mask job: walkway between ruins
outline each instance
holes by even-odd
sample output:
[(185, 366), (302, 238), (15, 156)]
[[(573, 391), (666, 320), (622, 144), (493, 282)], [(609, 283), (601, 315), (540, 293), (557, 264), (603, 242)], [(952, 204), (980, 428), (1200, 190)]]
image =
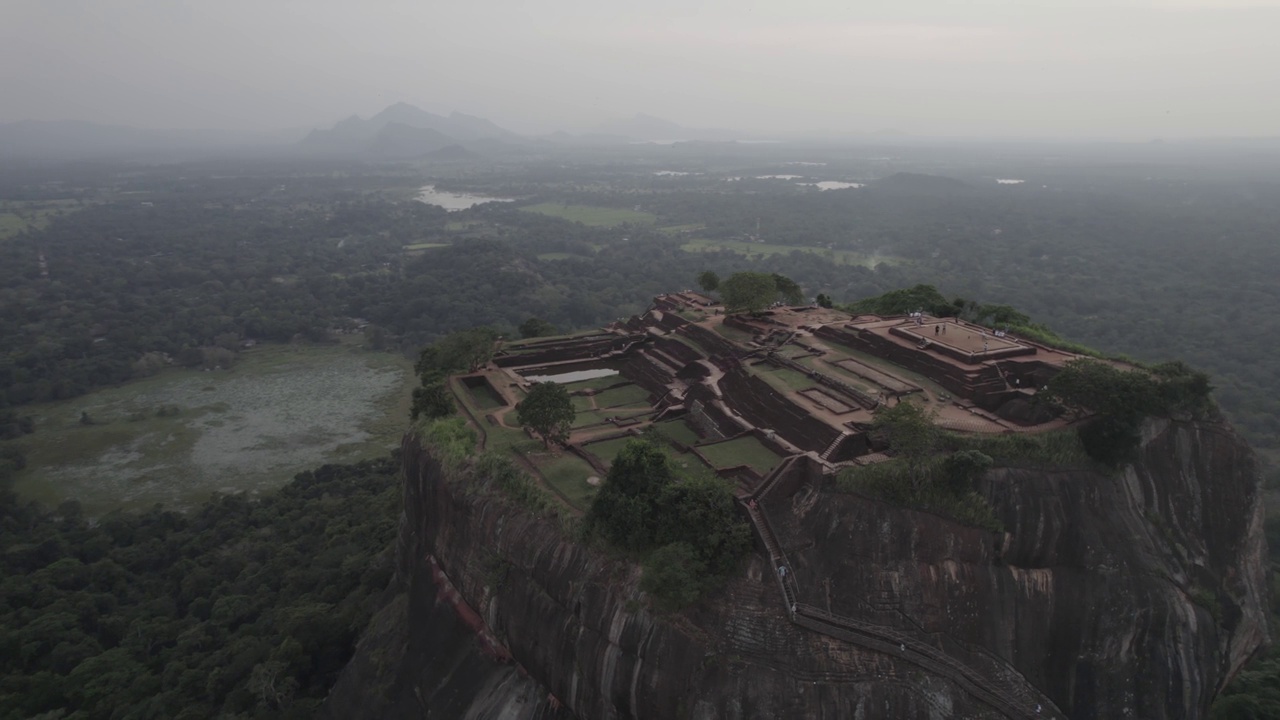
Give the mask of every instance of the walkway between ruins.
[[(964, 664), (937, 648), (891, 628), (831, 613), (799, 601), (794, 569), (784, 554), (761, 503), (773, 488), (785, 462), (745, 505), (750, 519), (768, 554), (770, 571), (778, 585), (789, 619), (801, 627), (895, 657), (952, 681), (969, 694), (1011, 719), (1067, 717), (1051, 701), (1011, 668), (1007, 677), (994, 676)], [(991, 661), (1008, 667), (1001, 659), (991, 656)], [(987, 651), (974, 647), (975, 652), (990, 655)]]

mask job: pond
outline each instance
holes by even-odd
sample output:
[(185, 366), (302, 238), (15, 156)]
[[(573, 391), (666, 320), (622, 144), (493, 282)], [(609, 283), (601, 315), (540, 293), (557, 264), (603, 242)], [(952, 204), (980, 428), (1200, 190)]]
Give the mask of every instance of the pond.
[(618, 375), (619, 370), (608, 368), (594, 368), (577, 370), (553, 374), (539, 375), (525, 375), (527, 379), (533, 382), (550, 382), (560, 384), (567, 384), (587, 380)]
[(436, 190), (434, 185), (426, 185), (421, 189), (417, 198), (420, 202), (441, 207), (450, 212), (461, 211), (488, 202), (514, 202), (513, 198), (502, 198), (463, 193), (455, 193)]
[[(36, 432), (26, 438), (29, 466), (16, 477), (16, 494), (52, 506), (66, 499), (79, 499), (87, 514), (96, 515), (116, 509), (143, 509), (159, 502), (169, 509), (188, 509), (214, 492), (246, 492), (251, 496), (281, 485), (297, 473), (327, 462), (348, 462), (385, 455), (405, 429), (413, 375), (407, 359), (335, 346), (267, 346), (246, 352), (231, 371), (169, 370), (160, 375), (76, 398), (29, 408), (36, 419)], [(92, 424), (81, 424), (82, 412)]]

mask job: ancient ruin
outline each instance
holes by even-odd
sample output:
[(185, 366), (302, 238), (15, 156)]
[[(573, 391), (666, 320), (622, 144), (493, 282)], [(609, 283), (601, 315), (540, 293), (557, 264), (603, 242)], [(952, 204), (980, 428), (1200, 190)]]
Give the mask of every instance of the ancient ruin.
[[(483, 371), (454, 379), (454, 389), (476, 426), (516, 428), (512, 410), (532, 383), (547, 380), (564, 383), (579, 413), (568, 443), (584, 478), (602, 476), (625, 440), (651, 426), (669, 441), (681, 463), (699, 463), (735, 483), (741, 498), (752, 496), (783, 468), (802, 459), (818, 472), (833, 473), (844, 465), (873, 463), (887, 458), (868, 433), (876, 407), (914, 400), (933, 410), (937, 425), (952, 431), (979, 433), (1037, 432), (1064, 427), (1068, 422), (1033, 401), (1035, 394), (1062, 365), (1079, 356), (955, 318), (937, 318), (922, 313), (900, 316), (855, 315), (814, 306), (776, 307), (757, 315), (728, 314), (713, 300), (699, 293), (685, 292), (658, 296), (649, 311), (589, 334), (505, 343)], [(547, 484), (571, 506), (576, 505), (560, 485)]]
[[(987, 498), (999, 527), (977, 527), (940, 514), (830, 487), (840, 470), (884, 462), (888, 454), (872, 424), (875, 408), (911, 401), (931, 409), (935, 423), (960, 435), (1043, 433), (1072, 426), (1034, 396), (1074, 354), (954, 318), (857, 316), (818, 307), (776, 307), (758, 315), (729, 315), (708, 297), (686, 292), (657, 297), (648, 312), (585, 335), (506, 342), (480, 371), (450, 378), (449, 385), (484, 449), (508, 454), (573, 512), (586, 511), (616, 455), (638, 433), (657, 432), (675, 464), (728, 479), (759, 543), (742, 570), (716, 592), (677, 614), (654, 613), (642, 602), (638, 567), (567, 536), (562, 515), (494, 493), (468, 491), (481, 463), (449, 469), (417, 432), (404, 443), (405, 501), (397, 563), (407, 591), (380, 639), (369, 642), (331, 699), (329, 717), (388, 717), (384, 701), (416, 710), (425, 694), (469, 707), (541, 708), (539, 717), (625, 718), (874, 717), (932, 718), (1205, 717), (1211, 700), (1266, 640), (1263, 518), (1254, 456), (1220, 419), (1147, 418), (1131, 462), (1119, 472), (1084, 463), (1005, 464), (985, 472), (973, 491)], [(535, 381), (564, 383), (578, 415), (565, 446), (547, 447), (517, 426), (515, 406)], [(397, 691), (371, 704), (365, 686), (395, 666)], [(464, 657), (475, 668), (482, 656), (495, 665), (474, 676), (452, 671)]]

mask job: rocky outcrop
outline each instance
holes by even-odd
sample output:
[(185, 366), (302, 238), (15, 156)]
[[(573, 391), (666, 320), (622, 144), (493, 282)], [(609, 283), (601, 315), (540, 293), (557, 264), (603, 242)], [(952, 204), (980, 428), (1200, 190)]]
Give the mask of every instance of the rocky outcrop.
[[(789, 497), (771, 497), (767, 509), (809, 617), (846, 618), (855, 626), (881, 627), (903, 638), (903, 650), (793, 621), (765, 554), (758, 552), (722, 591), (683, 613), (659, 616), (647, 610), (633, 565), (568, 538), (558, 523), (515, 506), (466, 469), (446, 472), (412, 435), (405, 442), (405, 507), (399, 549), (399, 593), (375, 623), (326, 707), (331, 717), (608, 718), (1007, 718), (978, 686), (990, 677), (1030, 684), (1072, 718), (1204, 718), (1213, 695), (1266, 639), (1263, 615), (1263, 542), (1256, 466), (1250, 450), (1225, 426), (1164, 420), (1147, 423), (1139, 461), (1116, 474), (1077, 469), (996, 469), (983, 484), (1007, 532), (993, 533), (854, 495), (836, 494), (811, 481)], [(946, 671), (954, 666), (977, 668), (972, 674)]]

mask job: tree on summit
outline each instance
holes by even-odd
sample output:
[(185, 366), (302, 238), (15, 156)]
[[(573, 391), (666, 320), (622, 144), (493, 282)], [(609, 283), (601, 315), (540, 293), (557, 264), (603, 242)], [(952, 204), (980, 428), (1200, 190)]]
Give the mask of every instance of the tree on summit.
[(555, 326), (548, 322), (537, 317), (530, 317), (522, 323), (518, 328), (522, 338), (526, 339), (533, 338), (551, 336), (556, 334), (556, 330)]
[(706, 292), (713, 292), (717, 290), (720, 284), (719, 276), (713, 271), (707, 270), (699, 274), (697, 280), (699, 287)]
[(720, 295), (728, 311), (742, 311), (757, 313), (771, 305), (778, 298), (778, 288), (772, 275), (758, 272), (737, 272), (719, 285)]
[(568, 438), (569, 431), (577, 414), (571, 400), (563, 385), (550, 382), (543, 382), (532, 385), (525, 399), (516, 405), (516, 417), (521, 426), (531, 429), (543, 438), (545, 446), (549, 447), (552, 441), (562, 442)]

